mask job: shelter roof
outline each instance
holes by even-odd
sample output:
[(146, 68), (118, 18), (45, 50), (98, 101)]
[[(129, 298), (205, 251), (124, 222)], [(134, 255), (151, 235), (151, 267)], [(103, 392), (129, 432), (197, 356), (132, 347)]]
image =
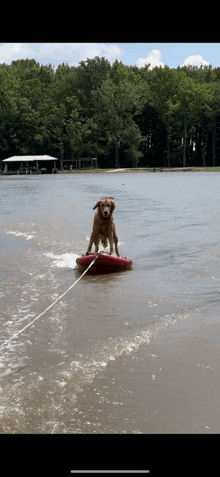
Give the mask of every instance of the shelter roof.
[(57, 158), (47, 155), (32, 155), (28, 156), (13, 156), (9, 158), (3, 160), (3, 162), (16, 162), (23, 161), (21, 162), (29, 161), (29, 162), (37, 160), (39, 161), (46, 160), (58, 160)]

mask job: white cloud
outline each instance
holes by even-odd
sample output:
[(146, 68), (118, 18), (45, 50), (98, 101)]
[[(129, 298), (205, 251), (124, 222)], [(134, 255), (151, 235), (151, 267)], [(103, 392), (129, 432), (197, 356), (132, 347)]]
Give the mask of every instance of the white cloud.
[(9, 50), (13, 51), (17, 51), (15, 52), (19, 51), (20, 47), (22, 44), (23, 43), (13, 43), (9, 44)]
[(0, 45), (0, 64), (2, 63), (11, 64), (12, 60), (23, 59), (35, 59), (38, 63), (46, 64), (51, 63), (57, 67), (59, 64), (66, 63), (70, 66), (78, 66), (80, 61), (84, 61), (88, 58), (93, 59), (95, 56), (104, 57), (112, 63), (124, 53), (119, 46), (113, 45), (108, 46), (102, 43), (5, 43)]
[(201, 55), (192, 55), (194, 56), (189, 56), (185, 59), (184, 63), (181, 64), (180, 67), (187, 66), (189, 65), (196, 66), (200, 67), (202, 63), (202, 66), (208, 66), (210, 63), (203, 59)]
[(5, 44), (0, 44), (0, 63), (4, 63), (9, 64), (15, 59), (21, 59), (22, 57), (22, 44), (20, 43), (3, 43)]
[(152, 50), (145, 59), (141, 58), (136, 61), (138, 67), (140, 68), (146, 66), (144, 65), (150, 63), (150, 70), (157, 66), (160, 67), (164, 67), (164, 63), (160, 61), (161, 59), (161, 54), (159, 50)]

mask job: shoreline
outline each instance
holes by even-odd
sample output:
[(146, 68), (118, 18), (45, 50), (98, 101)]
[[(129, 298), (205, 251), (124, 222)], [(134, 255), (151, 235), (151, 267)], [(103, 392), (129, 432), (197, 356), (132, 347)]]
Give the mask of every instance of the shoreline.
[[(204, 167), (191, 167), (169, 168), (156, 167), (154, 168), (129, 168), (107, 169), (85, 169), (67, 170), (63, 171), (59, 170), (54, 173), (59, 174), (84, 174), (93, 173), (97, 174), (102, 173), (100, 174), (107, 173), (141, 173), (164, 172), (200, 172), (198, 171), (207, 172), (220, 172), (220, 166), (212, 167)], [(0, 172), (0, 176), (24, 175), (41, 175), (40, 173), (31, 172), (31, 174), (24, 171), (18, 174), (17, 171), (9, 171), (7, 172)], [(47, 175), (49, 174), (42, 174)]]

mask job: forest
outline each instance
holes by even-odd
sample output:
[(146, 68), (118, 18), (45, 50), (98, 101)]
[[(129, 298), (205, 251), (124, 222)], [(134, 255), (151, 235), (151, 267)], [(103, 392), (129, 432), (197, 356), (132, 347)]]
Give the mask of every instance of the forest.
[(0, 64), (0, 160), (16, 155), (50, 155), (62, 160), (75, 159), (81, 157), (97, 157), (99, 168), (124, 167), (175, 167), (198, 166), (220, 166), (220, 68), (190, 66), (173, 69), (167, 66), (150, 69), (150, 65), (140, 68), (133, 66), (127, 66), (117, 60), (111, 65), (106, 58), (95, 57), (79, 63), (77, 67), (66, 64), (59, 65), (56, 70), (52, 65), (41, 65), (33, 59), (12, 61), (11, 65)]

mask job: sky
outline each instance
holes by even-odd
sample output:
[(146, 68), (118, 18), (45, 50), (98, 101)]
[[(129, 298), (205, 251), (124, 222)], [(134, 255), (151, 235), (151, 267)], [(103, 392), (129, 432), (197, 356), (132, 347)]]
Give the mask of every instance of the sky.
[(125, 65), (142, 67), (146, 64), (150, 63), (150, 70), (156, 66), (162, 66), (166, 65), (171, 68), (175, 68), (189, 64), (198, 66), (211, 64), (214, 67), (220, 67), (220, 43), (0, 43), (0, 63), (11, 64), (12, 60), (25, 59), (34, 59), (41, 64), (46, 65), (50, 63), (56, 68), (59, 64), (66, 63), (70, 66), (78, 66), (80, 61), (84, 61), (88, 58), (93, 59), (95, 56), (104, 57), (112, 64), (116, 59)]

